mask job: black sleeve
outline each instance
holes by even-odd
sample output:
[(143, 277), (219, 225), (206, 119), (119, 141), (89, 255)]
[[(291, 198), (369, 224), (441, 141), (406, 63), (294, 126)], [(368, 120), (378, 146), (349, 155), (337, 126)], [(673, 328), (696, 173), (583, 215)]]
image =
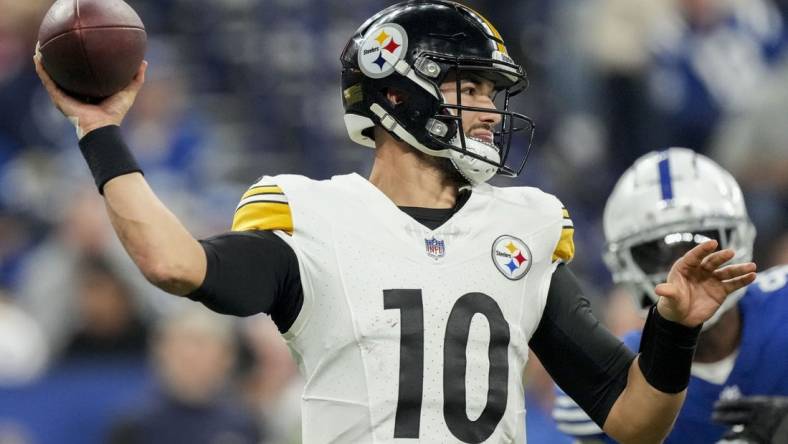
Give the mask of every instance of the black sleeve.
[(583, 295), (576, 277), (566, 266), (560, 265), (553, 275), (544, 312), (539, 325), (529, 344), (554, 381), (602, 428), (612, 406), (626, 385), (629, 367), (635, 356), (622, 342), (608, 331), (593, 315), (589, 302)]
[(206, 276), (201, 286), (186, 297), (200, 302), (212, 310), (219, 313), (240, 316), (248, 316), (263, 312), (270, 315), (281, 332), (287, 331), (297, 317), (303, 302), (303, 295), (297, 258), (292, 248), (275, 234), (267, 231), (250, 231), (246, 232), (231, 232), (200, 241), (207, 258), (207, 267)]

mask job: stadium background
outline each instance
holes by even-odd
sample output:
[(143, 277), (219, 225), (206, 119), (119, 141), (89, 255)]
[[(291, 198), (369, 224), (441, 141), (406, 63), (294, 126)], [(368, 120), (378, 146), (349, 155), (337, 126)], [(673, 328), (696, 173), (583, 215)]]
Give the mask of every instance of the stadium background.
[[(0, 0), (0, 443), (66, 443), (133, 442), (132, 431), (142, 423), (166, 442), (207, 442), (211, 430), (227, 430), (217, 442), (298, 443), (298, 395), (301, 382), (285, 347), (264, 315), (239, 321), (214, 317), (193, 305), (167, 296), (146, 284), (116, 241), (77, 148), (73, 129), (52, 106), (33, 71), (31, 58), (40, 19), (51, 3), (47, 0)], [(484, 13), (498, 27), (515, 59), (526, 65), (531, 87), (516, 102), (537, 124), (535, 147), (522, 177), (495, 183), (538, 186), (561, 197), (575, 220), (577, 252), (573, 267), (587, 285), (599, 313), (617, 334), (638, 324), (620, 290), (612, 287), (600, 257), (603, 246), (600, 212), (617, 176), (640, 154), (669, 145), (684, 145), (711, 156), (737, 176), (758, 230), (756, 257), (761, 269), (788, 261), (788, 59), (784, 54), (786, 0), (482, 0), (465, 2)], [(321, 178), (352, 171), (369, 172), (371, 151), (353, 145), (345, 136), (339, 90), (339, 53), (350, 35), (368, 16), (392, 2), (365, 0), (130, 0), (148, 29), (148, 80), (123, 128), (155, 191), (198, 237), (228, 230), (234, 207), (244, 188), (262, 174), (299, 173)], [(543, 371), (534, 365), (528, 377), (530, 442), (557, 442), (548, 419), (553, 395)], [(163, 439), (174, 424), (179, 438)]]

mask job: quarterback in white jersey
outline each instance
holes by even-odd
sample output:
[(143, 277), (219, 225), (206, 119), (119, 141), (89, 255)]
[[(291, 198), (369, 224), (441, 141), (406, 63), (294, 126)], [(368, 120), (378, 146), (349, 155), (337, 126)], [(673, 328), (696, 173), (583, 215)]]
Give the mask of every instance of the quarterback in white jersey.
[[(449, 0), (407, 0), (379, 12), (360, 27), (342, 53), (342, 93), (346, 125), (351, 140), (376, 150), (369, 180), (354, 174), (317, 182), (300, 176), (263, 177), (244, 194), (235, 214), (232, 231), (198, 242), (153, 194), (117, 128), (144, 82), (145, 63), (130, 87), (94, 106), (68, 96), (51, 81), (37, 57), (36, 68), (55, 105), (79, 127), (80, 147), (106, 203), (111, 222), (127, 251), (150, 281), (166, 291), (193, 299), (216, 311), (239, 316), (268, 313), (288, 341), (307, 380), (303, 398), (303, 437), (305, 443), (490, 443), (525, 442), (523, 372), (531, 349), (558, 383), (610, 435), (623, 442), (659, 442), (667, 434), (684, 398), (692, 355), (700, 328), (730, 293), (755, 280), (754, 263), (721, 266), (734, 255), (712, 241), (701, 244), (677, 260), (665, 281), (654, 289), (660, 300), (651, 310), (637, 356), (595, 320), (576, 280), (566, 264), (574, 254), (572, 221), (558, 199), (533, 188), (497, 188), (484, 184), (496, 174), (515, 176), (522, 171), (532, 135), (531, 119), (510, 110), (510, 97), (526, 89), (525, 70), (511, 59), (497, 29), (479, 13)], [(516, 147), (523, 151), (515, 163), (508, 160)], [(511, 142), (517, 134), (526, 136), (524, 143)]]
[(387, 442), (393, 438), (419, 438), (426, 442), (447, 442), (449, 431), (462, 442), (524, 442), (524, 404), (522, 375), (528, 356), (528, 342), (539, 324), (553, 271), (560, 262), (570, 260), (573, 251), (571, 223), (557, 198), (532, 188), (497, 188), (484, 184), (475, 187), (466, 204), (445, 223), (433, 231), (406, 214), (364, 178), (354, 174), (317, 182), (300, 176), (265, 177), (252, 186), (239, 205), (233, 228), (239, 230), (278, 230), (297, 255), (303, 293), (303, 307), (285, 335), (308, 382), (304, 393), (303, 432), (309, 442)]

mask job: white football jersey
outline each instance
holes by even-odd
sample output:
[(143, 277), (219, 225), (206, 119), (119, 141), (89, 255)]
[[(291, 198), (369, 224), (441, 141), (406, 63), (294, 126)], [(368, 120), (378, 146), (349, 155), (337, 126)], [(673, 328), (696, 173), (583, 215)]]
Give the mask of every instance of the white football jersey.
[(572, 223), (558, 199), (535, 188), (498, 188), (487, 185), (476, 186), (466, 204), (443, 225), (432, 231), (403, 212), (377, 188), (357, 173), (321, 181), (290, 175), (263, 178), (244, 195), (235, 215), (233, 230), (275, 229), (297, 254), (305, 301), (299, 315), (285, 337), (307, 381), (302, 399), (303, 443), (494, 443), (525, 442), (525, 410), (522, 377), (528, 357), (528, 343), (542, 316), (553, 271), (559, 262), (572, 259)]

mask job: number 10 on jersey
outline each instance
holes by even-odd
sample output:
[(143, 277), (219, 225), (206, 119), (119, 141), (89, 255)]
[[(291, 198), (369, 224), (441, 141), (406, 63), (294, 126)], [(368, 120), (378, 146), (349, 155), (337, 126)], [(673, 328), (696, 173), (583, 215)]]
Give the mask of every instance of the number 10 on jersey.
[[(477, 443), (484, 441), (492, 434), (505, 412), (508, 394), (508, 347), (510, 339), (509, 327), (500, 308), (494, 299), (482, 293), (475, 292), (466, 294), (459, 298), (452, 308), (447, 322), (443, 345), (443, 411), (445, 422), (453, 435), (464, 442)], [(400, 364), (398, 401), (395, 421), (394, 438), (418, 438), (423, 392), (424, 368), (424, 324), (422, 289), (393, 289), (384, 291), (384, 309), (400, 309)], [(486, 317), (490, 330), (488, 357), (490, 362), (487, 402), (480, 416), (475, 421), (468, 418), (466, 411), (466, 372), (467, 358), (466, 353), (472, 317), (478, 313)]]

